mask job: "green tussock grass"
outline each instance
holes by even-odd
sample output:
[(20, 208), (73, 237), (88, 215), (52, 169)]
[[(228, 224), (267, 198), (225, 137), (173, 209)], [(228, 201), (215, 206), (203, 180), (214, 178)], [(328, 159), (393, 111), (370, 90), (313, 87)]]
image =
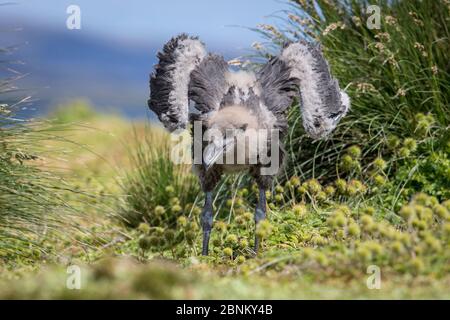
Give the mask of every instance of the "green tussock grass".
[[(381, 30), (370, 30), (365, 26), (366, 16), (364, 5), (356, 1), (337, 3), (319, 0), (320, 13), (307, 1), (299, 1), (286, 10), (278, 27), (264, 25), (255, 30), (267, 37), (268, 43), (257, 46), (259, 58), (266, 59), (279, 50), (286, 40), (306, 39), (320, 42), (333, 72), (352, 98), (352, 112), (342, 122), (332, 137), (325, 141), (313, 141), (305, 136), (298, 107), (294, 106), (289, 114), (290, 130), (286, 142), (289, 158), (285, 171), (268, 193), (269, 220), (258, 227), (257, 235), (266, 239), (262, 255), (254, 259), (251, 248), (253, 241), (253, 216), (256, 188), (245, 175), (226, 176), (217, 189), (214, 203), (216, 212), (211, 256), (204, 261), (209, 267), (222, 268), (238, 275), (255, 274), (263, 275), (282, 272), (306, 276), (320, 282), (335, 277), (357, 279), (363, 277), (369, 264), (376, 264), (392, 279), (406, 275), (431, 279), (445, 279), (448, 275), (448, 187), (449, 183), (448, 104), (448, 41), (448, 32), (441, 22), (450, 19), (445, 1), (426, 3), (420, 1), (380, 3), (382, 13)], [(153, 204), (155, 215), (170, 214), (178, 223), (156, 223), (143, 219), (138, 228), (139, 237), (137, 254), (144, 260), (157, 256), (182, 262), (199, 253), (201, 242), (200, 217), (201, 210), (197, 201), (171, 209), (180, 202), (176, 193)]]
[[(364, 5), (357, 1), (318, 1), (320, 12), (308, 0), (289, 3), (272, 26), (264, 25), (254, 30), (266, 36), (268, 42), (255, 45), (257, 61), (262, 62), (278, 51), (285, 40), (303, 38), (320, 41), (333, 73), (352, 98), (352, 110), (328, 141), (313, 141), (304, 135), (298, 107), (294, 106), (289, 114), (290, 128), (286, 143), (290, 161), (267, 195), (268, 218), (255, 229), (263, 243), (257, 256), (252, 249), (255, 233), (253, 217), (258, 187), (243, 174), (225, 177), (214, 193), (215, 219), (208, 258), (200, 256), (202, 234), (200, 224), (203, 196), (189, 166), (175, 164), (170, 160), (174, 144), (169, 135), (156, 125), (131, 124), (118, 117), (96, 113), (85, 101), (62, 106), (49, 115), (53, 125), (64, 126), (64, 131), (48, 143), (52, 151), (45, 152), (49, 172), (42, 179), (43, 169), (32, 165), (43, 155), (35, 149), (37, 141), (14, 132), (31, 130), (30, 137), (41, 131), (43, 124), (33, 123), (20, 126), (3, 125), (0, 135), (7, 143), (8, 162), (2, 163), (0, 178), (24, 194), (3, 193), (8, 201), (0, 201), (0, 208), (10, 201), (21, 213), (11, 213), (0, 221), (11, 229), (15, 218), (22, 221), (27, 231), (19, 234), (24, 249), (34, 245), (31, 230), (37, 230), (43, 249), (61, 252), (51, 265), (27, 276), (30, 266), (40, 267), (44, 258), (31, 255), (26, 263), (17, 264), (11, 255), (5, 256), (1, 265), (0, 298), (41, 298), (86, 299), (95, 298), (210, 299), (367, 298), (371, 299), (448, 298), (450, 255), (450, 180), (448, 40), (449, 7), (447, 1), (381, 1), (381, 30), (369, 30), (365, 24), (367, 18)], [(53, 208), (45, 188), (37, 196), (35, 187), (62, 176), (78, 191), (63, 195), (65, 203), (88, 215), (73, 219), (84, 231), (63, 239), (42, 234), (52, 216), (37, 210), (36, 199), (43, 208)], [(68, 265), (80, 266), (82, 273), (82, 290), (68, 290), (65, 285)], [(381, 288), (373, 291), (367, 287), (371, 265), (381, 270)], [(31, 173), (29, 184), (16, 183)], [(56, 231), (63, 228), (61, 221), (54, 221)], [(35, 153), (38, 159), (27, 159)]]
[[(260, 58), (269, 57), (279, 50), (282, 43), (301, 39), (320, 42), (333, 73), (351, 97), (352, 110), (339, 126), (331, 138), (326, 141), (315, 142), (305, 137), (298, 108), (292, 108), (290, 115), (290, 132), (287, 144), (290, 162), (286, 171), (286, 176), (296, 175), (330, 178), (346, 174), (327, 164), (334, 162), (346, 147), (364, 141), (362, 160), (367, 162), (387, 153), (386, 141), (394, 136), (399, 139), (412, 138), (421, 140), (425, 132), (437, 127), (442, 129), (436, 135), (434, 148), (448, 144), (449, 107), (449, 72), (448, 68), (449, 32), (447, 27), (450, 15), (447, 1), (388, 1), (379, 1), (381, 16), (380, 29), (368, 29), (366, 22), (370, 16), (366, 12), (367, 5), (357, 1), (317, 1), (320, 10), (309, 1), (293, 1), (287, 10), (278, 15), (275, 26), (263, 25), (255, 30), (267, 38), (268, 43), (256, 44), (256, 53)], [(424, 116), (431, 113), (433, 122)]]
[(448, 281), (431, 283), (425, 278), (417, 278), (403, 277), (394, 282), (384, 282), (380, 290), (370, 290), (366, 287), (365, 279), (350, 279), (344, 282), (338, 281), (331, 281), (327, 284), (314, 282), (302, 275), (288, 275), (275, 273), (263, 275), (254, 274), (250, 276), (231, 274), (227, 275), (213, 270), (198, 261), (193, 261), (187, 266), (181, 267), (171, 262), (155, 259), (148, 263), (138, 263), (132, 259), (120, 258), (104, 258), (94, 265), (79, 264), (82, 276), (81, 290), (70, 290), (63, 285), (67, 280), (67, 268), (51, 266), (34, 276), (25, 276), (20, 282), (12, 280), (1, 281), (5, 285), (0, 292), (0, 298), (5, 299), (162, 299), (355, 299), (437, 299), (448, 298)]
[(127, 174), (123, 184), (123, 192), (127, 195), (121, 211), (124, 221), (131, 226), (137, 227), (141, 221), (145, 221), (153, 225), (175, 225), (177, 214), (184, 210), (186, 205), (198, 200), (199, 190), (199, 185), (196, 177), (192, 174), (190, 165), (176, 164), (171, 160), (175, 142), (171, 141), (168, 133), (158, 127), (146, 127), (142, 133), (135, 132), (135, 138), (139, 141), (134, 149), (129, 151), (134, 170)]
[[(57, 128), (44, 121), (25, 121), (16, 117), (16, 113), (27, 101), (29, 97), (23, 96), (15, 86), (15, 81), (22, 76), (14, 70), (0, 80), (0, 261), (21, 263), (26, 262), (30, 263), (56, 256), (56, 252), (46, 245), (46, 240), (63, 236), (61, 231), (64, 227), (67, 235), (74, 227), (69, 221), (77, 212), (66, 202), (65, 195), (72, 187), (61, 177), (52, 173), (47, 167), (49, 151), (45, 146), (48, 141), (57, 140), (57, 132), (62, 128)], [(6, 48), (1, 51), (4, 66), (12, 68), (8, 59), (12, 49)]]

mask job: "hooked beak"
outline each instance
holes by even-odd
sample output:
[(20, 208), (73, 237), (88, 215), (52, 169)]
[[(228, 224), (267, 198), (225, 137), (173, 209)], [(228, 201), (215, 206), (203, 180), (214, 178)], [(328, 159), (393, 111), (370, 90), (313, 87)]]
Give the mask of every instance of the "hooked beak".
[(234, 144), (234, 138), (227, 138), (229, 139), (220, 140), (216, 140), (208, 144), (205, 148), (203, 152), (203, 168), (207, 171), (219, 160), (226, 151), (228, 147)]

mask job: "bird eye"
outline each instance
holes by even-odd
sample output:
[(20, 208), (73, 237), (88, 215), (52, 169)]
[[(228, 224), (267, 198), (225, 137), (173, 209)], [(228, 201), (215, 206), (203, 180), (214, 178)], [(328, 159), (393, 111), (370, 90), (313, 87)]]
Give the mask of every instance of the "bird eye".
[(248, 123), (246, 123), (244, 124), (239, 128), (243, 131), (245, 131), (247, 129), (248, 125)]
[(331, 119), (336, 119), (343, 113), (339, 112), (333, 112), (335, 113), (331, 113), (329, 117)]

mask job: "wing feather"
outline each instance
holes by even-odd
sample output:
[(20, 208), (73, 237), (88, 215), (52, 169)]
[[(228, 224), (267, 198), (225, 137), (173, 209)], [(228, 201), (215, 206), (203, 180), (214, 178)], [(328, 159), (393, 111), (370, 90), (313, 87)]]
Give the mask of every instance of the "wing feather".
[(228, 87), (226, 78), (226, 74), (228, 71), (228, 65), (222, 57), (214, 54), (209, 54), (191, 74), (191, 80), (189, 84), (189, 99), (192, 99), (195, 103), (195, 107), (202, 113), (207, 113), (214, 110), (218, 110)]
[(291, 70), (290, 74), (292, 78), (298, 79), (298, 85), (300, 89), (301, 107), (303, 125), (307, 133), (314, 138), (322, 138), (329, 134), (336, 126), (339, 121), (348, 111), (350, 102), (348, 96), (340, 90), (338, 82), (332, 75), (328, 64), (321, 51), (319, 46), (304, 42), (292, 43), (285, 47), (279, 58), (285, 62)]
[(204, 44), (196, 37), (191, 37), (185, 34), (182, 34), (173, 38), (165, 44), (162, 51), (158, 53), (159, 62), (150, 78), (150, 98), (148, 101), (149, 108), (154, 111), (165, 127), (171, 131), (181, 128), (186, 128), (189, 116), (189, 104), (188, 91), (191, 73), (201, 62), (206, 57), (206, 52)]

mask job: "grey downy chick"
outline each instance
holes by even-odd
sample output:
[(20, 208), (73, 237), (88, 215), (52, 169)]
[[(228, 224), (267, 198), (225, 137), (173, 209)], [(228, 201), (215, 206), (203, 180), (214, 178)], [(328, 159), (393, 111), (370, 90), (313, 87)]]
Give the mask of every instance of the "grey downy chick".
[[(205, 195), (205, 202), (202, 214), (203, 242), (202, 255), (208, 255), (209, 240), (213, 222), (213, 200), (212, 193), (223, 173), (247, 170), (259, 186), (259, 198), (255, 212), (255, 224), (266, 217), (265, 189), (269, 188), (277, 172), (266, 171), (274, 163), (282, 163), (285, 156), (281, 142), (288, 129), (287, 113), (295, 98), (299, 101), (303, 125), (307, 134), (315, 139), (324, 138), (331, 133), (350, 108), (350, 100), (347, 94), (339, 88), (338, 81), (332, 77), (329, 67), (318, 45), (305, 42), (288, 43), (278, 56), (271, 59), (256, 73), (242, 70), (237, 72), (231, 71), (222, 57), (214, 54), (208, 54), (203, 43), (196, 38), (183, 34), (169, 40), (158, 55), (159, 62), (150, 78), (150, 92), (149, 107), (169, 131), (193, 127), (193, 150), (197, 147), (202, 151), (200, 157), (194, 152), (194, 170), (198, 176)], [(255, 131), (264, 148), (254, 148)], [(262, 161), (261, 154), (268, 154), (270, 162)], [(257, 252), (259, 245), (259, 239), (255, 237), (254, 248)], [(277, 132), (279, 139), (274, 139), (269, 132)], [(196, 126), (200, 123), (200, 134), (196, 134)], [(260, 132), (265, 133), (265, 138), (261, 139)]]

